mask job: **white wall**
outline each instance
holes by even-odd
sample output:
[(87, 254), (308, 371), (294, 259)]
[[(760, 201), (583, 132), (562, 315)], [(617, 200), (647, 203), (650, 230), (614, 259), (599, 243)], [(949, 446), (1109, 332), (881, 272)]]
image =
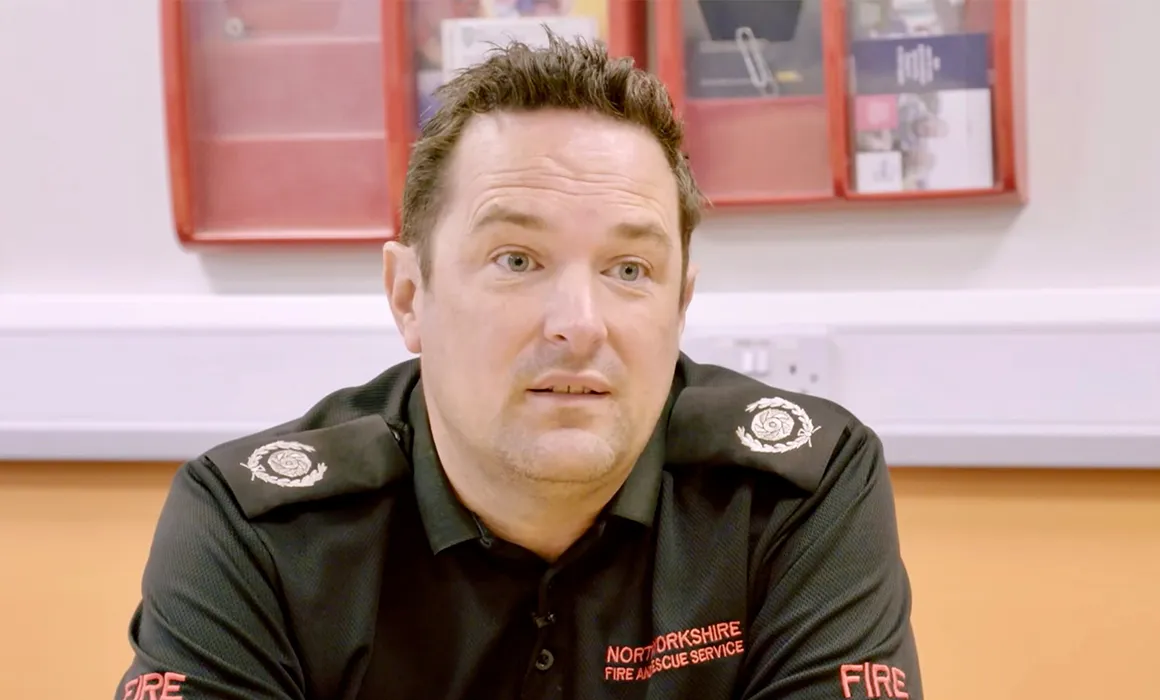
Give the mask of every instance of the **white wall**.
[[(1099, 460), (1107, 445), (1119, 445), (1123, 464), (1160, 466), (1160, 386), (1154, 372), (1160, 356), (1160, 129), (1155, 128), (1157, 105), (1145, 87), (1153, 73), (1135, 53), (1153, 45), (1160, 5), (1145, 1), (1028, 0), (1031, 204), (1020, 212), (981, 209), (803, 214), (713, 214), (697, 236), (693, 255), (701, 265), (702, 329), (714, 322), (768, 328), (785, 320), (827, 326), (834, 334), (843, 379), (835, 395), (895, 438), (902, 461), (1055, 463), (1061, 456), (1043, 446), (1062, 433), (1091, 432), (1088, 411), (1110, 401), (1136, 412), (1106, 423), (1085, 459)], [(379, 261), (375, 248), (190, 252), (177, 247), (169, 219), (156, 1), (0, 0), (0, 387), (0, 456), (82, 456), (94, 447), (93, 431), (119, 435), (104, 456), (184, 455), (196, 442), (294, 414), (308, 397), (273, 387), (309, 371), (311, 389), (347, 377), (318, 368), (325, 354), (340, 352), (333, 317), (374, 325), (386, 344), (354, 365), (361, 371), (399, 356), (377, 302)], [(155, 318), (186, 329), (226, 373), (242, 371), (241, 349), (214, 329), (224, 314), (237, 313), (259, 324), (278, 313), (282, 326), (318, 339), (320, 356), (300, 356), (251, 391), (265, 392), (267, 410), (214, 419), (214, 381), (179, 383), (164, 371), (148, 384), (134, 374), (165, 361), (123, 328), (126, 301), (147, 302)], [(52, 356), (64, 362), (77, 406), (33, 400), (45, 383), (66, 381)], [(982, 367), (956, 340), (966, 319), (995, 357)], [(1094, 344), (1085, 352), (1042, 355), (1060, 337)], [(201, 406), (188, 415), (163, 408), (179, 388)], [(299, 299), (275, 308), (269, 295), (336, 295), (321, 306)], [(166, 439), (188, 432), (181, 444), (135, 443), (147, 424)], [(1025, 405), (1020, 416), (994, 421), (991, 407), (1006, 400)], [(1036, 435), (1039, 442), (999, 448), (1002, 433), (1014, 430)], [(924, 432), (935, 441), (909, 454), (904, 438)], [(1023, 356), (1040, 367), (1034, 378), (1003, 359)], [(983, 439), (968, 451), (944, 437), (953, 433)], [(1056, 324), (1036, 331), (1010, 325), (1039, 320), (1046, 313)], [(867, 345), (854, 337), (870, 327), (887, 345)], [(143, 320), (134, 332), (158, 336), (165, 328)], [(293, 353), (298, 345), (269, 338), (270, 347)], [(1128, 446), (1116, 436), (1125, 429), (1144, 440)], [(887, 355), (902, 363), (889, 373), (879, 360)], [(93, 373), (121, 380), (91, 386)], [(952, 372), (959, 378), (951, 385), (931, 380)], [(50, 303), (42, 295), (71, 295)], [(1060, 403), (1077, 409), (1060, 415)]]
[[(1022, 213), (944, 212), (931, 220), (906, 210), (868, 214), (713, 216), (697, 237), (695, 255), (703, 267), (703, 291), (1074, 288), (1160, 284), (1160, 129), (1156, 128), (1157, 105), (1144, 87), (1152, 72), (1134, 52), (1154, 44), (1160, 6), (1150, 2), (1079, 0), (1029, 0), (1029, 94), (1032, 203)], [(171, 235), (166, 179), (156, 1), (0, 0), (0, 82), (5, 106), (0, 118), (0, 293), (378, 293), (378, 259), (372, 249), (325, 253), (242, 251), (196, 255), (179, 249)]]

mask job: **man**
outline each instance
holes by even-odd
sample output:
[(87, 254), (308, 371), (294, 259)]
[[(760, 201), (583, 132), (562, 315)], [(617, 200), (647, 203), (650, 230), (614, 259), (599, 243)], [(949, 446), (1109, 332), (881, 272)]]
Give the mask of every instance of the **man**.
[(721, 368), (695, 364), (678, 353), (679, 340), (696, 278), (688, 263), (689, 238), (698, 221), (700, 197), (679, 147), (681, 132), (660, 82), (595, 47), (553, 39), (544, 51), (513, 45), (448, 84), (413, 153), (404, 194), (401, 241), (385, 246), (385, 285), (396, 324), (408, 349), (420, 355), (360, 387), (337, 391), (296, 421), (212, 449), (180, 470), (161, 516), (130, 635), (136, 655), (115, 696), (132, 700), (347, 700), (497, 698), (831, 699), (921, 697), (919, 670), (909, 623), (910, 592), (899, 552), (888, 476), (876, 436), (842, 408), (823, 400), (781, 392)]

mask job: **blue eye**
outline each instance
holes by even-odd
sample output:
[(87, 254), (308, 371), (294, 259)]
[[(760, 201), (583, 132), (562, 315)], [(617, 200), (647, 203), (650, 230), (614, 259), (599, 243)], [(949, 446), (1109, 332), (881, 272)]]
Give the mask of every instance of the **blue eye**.
[(638, 281), (641, 277), (645, 275), (645, 271), (642, 264), (635, 262), (625, 262), (617, 265), (617, 276), (621, 281), (632, 282)]
[(500, 256), (497, 261), (504, 268), (512, 272), (524, 272), (530, 270), (533, 265), (531, 258), (527, 254), (515, 252), (510, 253), (506, 253)]

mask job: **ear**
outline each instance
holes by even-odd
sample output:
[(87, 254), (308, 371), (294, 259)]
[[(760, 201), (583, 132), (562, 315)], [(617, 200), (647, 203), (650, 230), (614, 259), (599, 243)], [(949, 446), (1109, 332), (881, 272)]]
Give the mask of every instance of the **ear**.
[(690, 262), (688, 268), (684, 287), (681, 293), (680, 306), (680, 333), (683, 334), (685, 327), (687, 311), (694, 295), (695, 286), (699, 268), (695, 263)]
[(409, 352), (416, 354), (421, 353), (421, 343), (420, 322), (422, 303), (422, 282), (416, 250), (397, 241), (389, 241), (383, 247), (383, 275), (386, 294), (398, 329)]

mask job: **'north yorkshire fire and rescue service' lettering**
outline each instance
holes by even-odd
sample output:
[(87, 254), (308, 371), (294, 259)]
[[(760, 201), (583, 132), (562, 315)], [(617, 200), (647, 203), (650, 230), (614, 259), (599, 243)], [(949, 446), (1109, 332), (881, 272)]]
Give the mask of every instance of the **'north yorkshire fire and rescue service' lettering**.
[(658, 636), (650, 644), (642, 646), (615, 645), (607, 647), (604, 680), (612, 682), (626, 682), (646, 680), (655, 674), (745, 653), (740, 621), (729, 621), (677, 631)]

